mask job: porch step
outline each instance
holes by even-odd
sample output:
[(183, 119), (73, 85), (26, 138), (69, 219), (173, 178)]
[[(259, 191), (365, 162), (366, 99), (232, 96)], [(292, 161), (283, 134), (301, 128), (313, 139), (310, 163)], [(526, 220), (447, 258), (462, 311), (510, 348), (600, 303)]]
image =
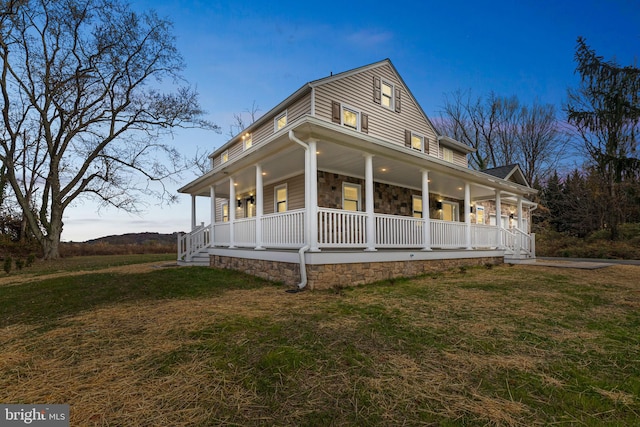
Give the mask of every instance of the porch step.
[(178, 260), (178, 265), (187, 266), (206, 266), (206, 267), (210, 266), (210, 260), (208, 252), (200, 252), (193, 255), (190, 261), (182, 260)]

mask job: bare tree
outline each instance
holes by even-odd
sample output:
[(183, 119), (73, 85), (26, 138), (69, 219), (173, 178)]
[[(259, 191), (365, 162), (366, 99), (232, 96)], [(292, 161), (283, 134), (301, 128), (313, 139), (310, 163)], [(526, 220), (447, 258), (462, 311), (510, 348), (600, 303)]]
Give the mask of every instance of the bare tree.
[[(182, 59), (176, 49), (170, 23), (151, 12), (138, 14), (121, 0), (26, 0), (0, 2), (0, 101), (2, 125), (0, 129), (0, 158), (6, 167), (6, 179), (25, 216), (29, 228), (42, 246), (45, 258), (57, 258), (65, 208), (81, 197), (95, 197), (103, 204), (135, 212), (140, 208), (140, 194), (169, 197), (162, 181), (185, 167), (184, 160), (176, 149), (160, 142), (161, 137), (176, 127), (202, 127), (213, 129), (217, 127), (201, 119), (202, 113), (195, 90), (181, 84)], [(153, 87), (176, 87), (173, 92), (163, 93)], [(37, 194), (37, 206), (32, 202)], [(160, 183), (154, 190), (153, 182)]]
[(479, 170), (516, 163), (520, 164), (528, 181), (532, 184), (541, 175), (557, 164), (559, 156), (567, 142), (567, 137), (556, 117), (555, 108), (551, 105), (542, 105), (536, 102), (530, 106), (521, 104), (516, 96), (504, 97), (491, 93), (487, 96), (472, 97), (469, 92), (458, 91), (446, 97), (440, 118), (436, 122), (442, 132), (476, 149), (470, 158), (470, 167)]
[(550, 104), (541, 104), (535, 102), (530, 106), (522, 106), (519, 111), (517, 122), (517, 132), (515, 136), (516, 148), (518, 152), (517, 160), (529, 184), (542, 180), (555, 170), (561, 159), (569, 140), (569, 136), (557, 118), (555, 107)]
[[(254, 100), (251, 107), (246, 109), (242, 112), (233, 114), (234, 118), (234, 122), (230, 124), (228, 134), (229, 138), (233, 138), (239, 133), (255, 122), (258, 117), (258, 113), (260, 109), (255, 100)], [(245, 113), (248, 114), (248, 119), (245, 119)]]

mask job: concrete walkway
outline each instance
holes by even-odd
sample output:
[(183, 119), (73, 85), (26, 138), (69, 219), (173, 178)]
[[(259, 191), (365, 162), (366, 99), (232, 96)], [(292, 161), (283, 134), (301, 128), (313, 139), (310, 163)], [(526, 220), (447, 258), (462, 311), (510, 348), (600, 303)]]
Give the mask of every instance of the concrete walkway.
[(523, 260), (505, 259), (505, 263), (512, 264), (532, 265), (541, 266), (561, 268), (569, 268), (593, 270), (612, 266), (617, 264), (634, 265), (640, 266), (640, 260), (621, 260), (597, 259), (575, 258), (567, 258), (541, 257), (536, 259)]

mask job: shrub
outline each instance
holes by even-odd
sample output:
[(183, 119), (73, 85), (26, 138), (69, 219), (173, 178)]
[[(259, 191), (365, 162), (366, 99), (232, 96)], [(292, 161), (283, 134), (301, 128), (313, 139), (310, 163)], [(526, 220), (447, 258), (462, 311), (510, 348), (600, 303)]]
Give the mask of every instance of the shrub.
[(24, 260), (20, 259), (16, 259), (15, 261), (15, 265), (17, 270), (20, 271), (23, 269), (25, 263)]
[(29, 267), (34, 263), (36, 255), (32, 253), (30, 254), (29, 254), (26, 260), (26, 266)]
[(3, 264), (4, 270), (8, 275), (11, 271), (13, 259), (9, 256), (7, 256), (4, 260), (4, 266)]

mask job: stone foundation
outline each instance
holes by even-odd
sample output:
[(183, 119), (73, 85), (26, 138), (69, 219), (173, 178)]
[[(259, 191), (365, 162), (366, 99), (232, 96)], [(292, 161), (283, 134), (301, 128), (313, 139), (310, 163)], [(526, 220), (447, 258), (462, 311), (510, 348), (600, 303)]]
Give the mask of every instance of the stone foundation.
[[(503, 263), (503, 257), (483, 257), (477, 258), (378, 262), (306, 265), (309, 289), (326, 289), (337, 287), (359, 285), (396, 278), (417, 276), (463, 266), (476, 266), (489, 264), (496, 265)], [(212, 267), (237, 270), (272, 281), (281, 282), (292, 287), (300, 282), (300, 271), (299, 264), (275, 261), (269, 261), (212, 255), (209, 262)]]

